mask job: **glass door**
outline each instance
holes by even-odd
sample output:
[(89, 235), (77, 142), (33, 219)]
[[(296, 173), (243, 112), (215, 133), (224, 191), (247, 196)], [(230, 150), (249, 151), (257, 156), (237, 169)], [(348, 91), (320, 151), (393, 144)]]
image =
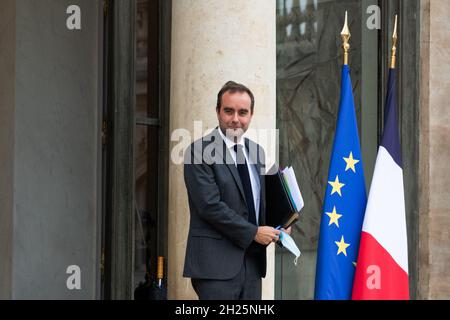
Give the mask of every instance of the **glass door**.
[(166, 242), (167, 237), (166, 226), (166, 163), (166, 127), (167, 122), (165, 100), (161, 98), (162, 93), (165, 88), (163, 73), (165, 69), (162, 65), (166, 61), (162, 48), (165, 44), (162, 13), (166, 10), (160, 0), (137, 0), (136, 29), (136, 97), (134, 131), (134, 220), (134, 272), (133, 276), (135, 288), (146, 281), (151, 283), (156, 277), (158, 256), (166, 257)]
[(159, 83), (158, 78), (158, 1), (146, 0), (137, 0), (136, 29), (136, 94), (134, 147), (134, 174), (135, 178), (134, 201), (135, 220), (134, 229), (135, 238), (134, 251), (134, 285), (137, 286), (138, 282), (144, 280), (146, 273), (151, 277), (156, 273), (155, 267), (157, 251), (158, 227), (157, 229), (158, 213), (158, 157), (159, 153), (158, 142), (159, 115), (158, 94)]

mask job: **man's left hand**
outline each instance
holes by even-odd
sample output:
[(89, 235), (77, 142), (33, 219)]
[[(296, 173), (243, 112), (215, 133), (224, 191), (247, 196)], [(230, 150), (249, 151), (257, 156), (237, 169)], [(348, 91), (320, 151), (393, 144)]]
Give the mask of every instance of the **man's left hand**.
[(290, 227), (286, 228), (288, 229), (281, 228), (281, 230), (289, 235), (291, 234), (291, 232), (292, 228)]

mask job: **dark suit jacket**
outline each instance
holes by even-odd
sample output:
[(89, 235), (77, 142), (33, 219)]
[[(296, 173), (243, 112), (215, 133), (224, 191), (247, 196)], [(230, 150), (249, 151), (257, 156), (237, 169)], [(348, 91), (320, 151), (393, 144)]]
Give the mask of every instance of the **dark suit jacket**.
[[(221, 280), (230, 279), (236, 276), (242, 267), (245, 252), (249, 250), (258, 260), (260, 277), (265, 277), (266, 271), (266, 247), (253, 241), (257, 231), (257, 226), (248, 221), (248, 210), (242, 185), (237, 169), (217, 128), (212, 133), (193, 143), (187, 150), (185, 156), (184, 175), (188, 196), (190, 211), (190, 223), (183, 276), (192, 278)], [(258, 150), (258, 158), (252, 157), (255, 152), (250, 152), (251, 161), (256, 165), (259, 176), (261, 193), (260, 200), (259, 225), (265, 225), (265, 188), (262, 174), (264, 167), (264, 152), (262, 147), (248, 139), (244, 139), (247, 150)]]

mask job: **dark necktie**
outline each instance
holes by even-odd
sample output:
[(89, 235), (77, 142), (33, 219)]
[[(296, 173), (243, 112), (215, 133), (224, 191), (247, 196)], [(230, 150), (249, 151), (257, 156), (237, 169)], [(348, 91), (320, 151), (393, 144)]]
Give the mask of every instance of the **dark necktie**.
[(249, 213), (248, 221), (256, 225), (256, 216), (252, 189), (250, 177), (248, 169), (247, 164), (243, 150), (243, 146), (237, 144), (233, 146), (236, 153), (236, 162), (238, 171), (243, 187)]

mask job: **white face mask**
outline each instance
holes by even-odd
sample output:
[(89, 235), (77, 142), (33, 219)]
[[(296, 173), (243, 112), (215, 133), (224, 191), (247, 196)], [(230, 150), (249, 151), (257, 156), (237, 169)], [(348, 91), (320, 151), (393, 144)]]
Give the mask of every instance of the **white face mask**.
[(295, 255), (295, 257), (294, 264), (297, 265), (297, 261), (301, 254), (300, 250), (299, 249), (295, 243), (292, 237), (288, 234), (282, 231), (281, 230), (279, 237), (281, 243), (283, 247), (284, 247), (288, 250)]

